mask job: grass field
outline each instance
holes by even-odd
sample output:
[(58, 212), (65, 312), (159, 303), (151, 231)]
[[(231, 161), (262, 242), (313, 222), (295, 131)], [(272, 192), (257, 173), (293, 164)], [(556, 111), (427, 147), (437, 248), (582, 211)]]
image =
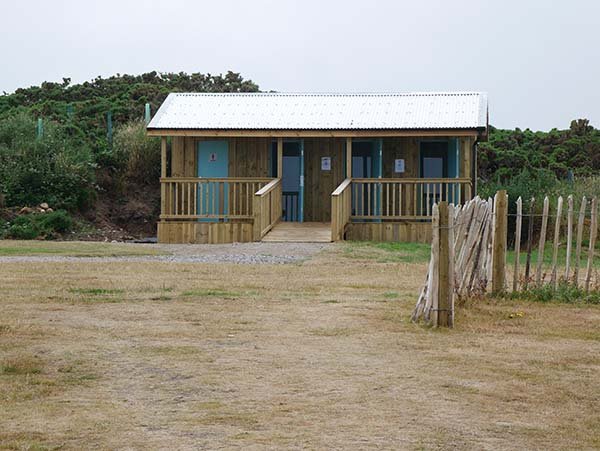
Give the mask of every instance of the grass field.
[[(596, 382), (600, 366), (600, 306), (483, 299), (458, 308), (455, 330), (433, 330), (407, 321), (426, 271), (427, 251), (418, 246), (386, 246), (350, 243), (334, 245), (302, 264), (250, 265), (124, 261), (4, 262), (0, 264), (0, 449), (286, 449), (591, 449), (600, 447), (600, 385)], [(91, 255), (70, 243), (52, 243), (52, 250), (59, 255)], [(114, 245), (94, 244), (94, 255), (115, 255)]]
[(0, 256), (39, 256), (48, 255), (65, 256), (88, 257), (111, 257), (134, 256), (157, 255), (162, 254), (151, 246), (125, 244), (94, 242), (71, 242), (39, 241), (35, 240), (31, 241), (0, 240)]

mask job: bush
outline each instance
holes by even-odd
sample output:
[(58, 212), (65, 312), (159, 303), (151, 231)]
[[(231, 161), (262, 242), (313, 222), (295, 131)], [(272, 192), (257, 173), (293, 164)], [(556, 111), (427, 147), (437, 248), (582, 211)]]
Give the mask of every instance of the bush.
[(69, 232), (73, 229), (73, 220), (65, 210), (58, 210), (57, 211), (46, 213), (35, 213), (19, 216), (10, 225), (6, 232), (6, 237), (17, 239), (33, 239), (41, 237), (48, 239), (54, 238), (59, 234), (63, 234)]
[(23, 114), (18, 114), (0, 121), (0, 192), (5, 195), (7, 206), (35, 205), (45, 202), (57, 207), (71, 210), (82, 209), (89, 205), (93, 195), (94, 167), (93, 158), (89, 148), (83, 145), (78, 133), (68, 126), (49, 122), (44, 123), (44, 132), (41, 138), (36, 138), (36, 124), (33, 117)]
[(126, 180), (144, 184), (156, 184), (160, 174), (161, 161), (160, 144), (159, 138), (149, 137), (146, 132), (146, 126), (144, 121), (132, 121), (117, 129), (114, 137), (113, 146), (113, 154), (114, 162), (123, 170), (123, 174)]
[(491, 181), (486, 183), (481, 183), (479, 187), (479, 194), (481, 198), (493, 197), (496, 192), (503, 189), (507, 191), (509, 198), (509, 211), (513, 214), (516, 210), (515, 201), (521, 196), (524, 205), (528, 205), (529, 200), (534, 196), (539, 205), (543, 196), (553, 194), (556, 190), (558, 186), (558, 180), (552, 171), (545, 169), (525, 169), (512, 177), (508, 177), (502, 180)]

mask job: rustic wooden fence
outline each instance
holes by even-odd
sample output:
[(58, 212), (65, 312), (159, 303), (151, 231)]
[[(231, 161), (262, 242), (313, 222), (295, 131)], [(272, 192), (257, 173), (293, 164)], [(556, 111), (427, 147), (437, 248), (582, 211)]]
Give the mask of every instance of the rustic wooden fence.
[[(598, 207), (596, 197), (591, 200), (582, 197), (576, 219), (573, 196), (568, 196), (566, 212), (563, 206), (563, 197), (558, 197), (555, 209), (551, 213), (549, 197), (544, 197), (541, 214), (537, 213), (535, 199), (529, 200), (529, 212), (524, 215), (522, 198), (516, 199), (516, 213), (509, 214), (508, 204), (509, 200), (506, 191), (499, 191), (494, 198), (485, 200), (477, 197), (459, 207), (442, 202), (433, 206), (433, 235), (431, 256), (427, 277), (412, 315), (412, 321), (422, 320), (435, 326), (452, 326), (454, 321), (454, 308), (456, 299), (480, 296), (490, 291), (495, 294), (509, 290), (516, 291), (549, 285), (555, 289), (561, 284), (571, 284), (587, 291), (600, 288), (600, 282), (594, 263), (597, 256), (595, 250), (598, 228)], [(509, 222), (514, 225), (514, 262), (509, 268), (507, 264), (508, 234)], [(547, 243), (551, 243), (552, 257), (549, 264), (544, 263)], [(559, 250), (562, 246), (565, 250), (564, 268), (560, 265)], [(527, 237), (523, 235), (523, 219), (527, 219)], [(549, 220), (553, 228), (552, 239), (548, 240)], [(534, 249), (537, 249), (536, 262), (532, 262)], [(584, 247), (584, 238), (588, 238), (587, 251)], [(522, 256), (526, 258), (523, 266), (521, 260)], [(596, 282), (591, 284), (595, 272)], [(535, 222), (541, 222), (537, 230)]]

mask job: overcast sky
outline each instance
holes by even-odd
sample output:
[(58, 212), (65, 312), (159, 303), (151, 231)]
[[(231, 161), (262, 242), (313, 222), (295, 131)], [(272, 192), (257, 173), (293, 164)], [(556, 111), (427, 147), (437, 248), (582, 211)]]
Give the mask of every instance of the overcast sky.
[(2, 1), (0, 92), (70, 77), (75, 82), (118, 73), (138, 74), (146, 71), (221, 73), (231, 69), (258, 83), (262, 89), (289, 92), (390, 92), (463, 90), (489, 92), (490, 122), (497, 127), (542, 129), (567, 128), (572, 118), (588, 117), (595, 126), (600, 128), (600, 1), (502, 0), (487, 1), (299, 0), (192, 1), (188, 0), (135, 1), (127, 0)]

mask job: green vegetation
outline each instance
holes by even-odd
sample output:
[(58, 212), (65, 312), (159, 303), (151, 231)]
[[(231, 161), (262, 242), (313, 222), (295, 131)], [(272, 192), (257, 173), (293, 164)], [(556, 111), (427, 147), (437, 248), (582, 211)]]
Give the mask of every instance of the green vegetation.
[[(181, 296), (192, 297), (213, 297), (227, 299), (237, 299), (243, 296), (244, 293), (229, 291), (221, 289), (201, 289), (197, 290), (192, 290), (183, 292)], [(250, 292), (245, 294), (251, 294)]]
[(136, 245), (95, 242), (59, 242), (37, 241), (22, 241), (0, 240), (0, 256), (26, 256), (47, 255), (66, 256), (89, 257), (112, 257), (129, 256), (162, 255), (161, 251), (146, 245)]
[(0, 365), (0, 375), (26, 375), (41, 374), (41, 364), (38, 359), (27, 356), (17, 358), (4, 360)]
[(34, 239), (40, 237), (46, 239), (54, 238), (58, 234), (63, 234), (72, 230), (73, 226), (73, 220), (66, 211), (61, 210), (45, 213), (32, 213), (16, 217), (12, 223), (7, 223), (7, 227), (4, 235), (9, 238), (28, 240)]
[(375, 260), (380, 263), (393, 263), (397, 262), (408, 263), (421, 263), (429, 261), (431, 249), (429, 244), (415, 243), (383, 242), (373, 242), (349, 241), (344, 243), (343, 252), (345, 257), (355, 259)]
[[(170, 92), (253, 92), (259, 90), (257, 85), (232, 72), (222, 75), (149, 72), (138, 76), (120, 75), (72, 85), (70, 79), (65, 78), (62, 83), (47, 82), (0, 96), (0, 207), (33, 207), (43, 202), (55, 209), (63, 209), (72, 214), (82, 213), (99, 204), (109, 205), (109, 219), (124, 227), (142, 226), (156, 223), (159, 206), (159, 190), (156, 181), (160, 172), (160, 144), (158, 139), (147, 137), (145, 133), (144, 104), (149, 103), (154, 113)], [(9, 236), (16, 238), (34, 238), (33, 228), (18, 226)], [(42, 129), (38, 129), (38, 119), (42, 119)], [(47, 239), (55, 234), (46, 234)]]
[(102, 295), (121, 294), (125, 291), (121, 289), (112, 289), (90, 288), (72, 288), (68, 290), (71, 293), (98, 296)]
[(54, 123), (45, 124), (43, 139), (36, 139), (36, 126), (33, 116), (20, 112), (0, 120), (0, 192), (4, 197), (7, 206), (35, 206), (44, 201), (54, 208), (63, 208), (71, 210), (82, 209), (90, 205), (94, 194), (93, 188), (95, 163), (90, 148), (81, 132), (74, 132), (70, 127)]
[[(544, 248), (544, 254), (543, 259), (545, 268), (551, 267), (553, 255), (553, 244), (547, 242)], [(566, 261), (566, 243), (558, 248), (557, 266), (564, 269)], [(580, 270), (583, 270), (587, 264), (588, 256), (588, 242), (586, 241), (582, 246), (581, 260), (579, 263)], [(533, 245), (531, 260), (532, 271), (534, 271), (537, 265), (538, 247), (538, 242), (536, 241)], [(522, 268), (525, 265), (527, 256), (527, 250), (522, 245), (519, 259)], [(515, 257), (514, 250), (509, 249), (507, 253), (507, 264), (511, 267), (514, 263)], [(575, 254), (575, 241), (573, 244), (571, 255), (571, 269), (575, 266), (576, 257)], [(595, 258), (592, 265), (596, 268), (600, 268), (600, 259)], [(551, 238), (551, 233), (547, 235)], [(596, 247), (600, 250), (600, 245)]]
[(556, 289), (552, 286), (548, 284), (538, 287), (533, 287), (524, 291), (511, 293), (506, 296), (515, 299), (546, 303), (554, 302), (580, 305), (583, 304), (591, 304), (600, 305), (600, 291), (596, 290), (591, 290), (588, 292), (581, 288), (569, 283), (560, 283)]
[(489, 141), (480, 144), (478, 157), (479, 169), (479, 175), (483, 181), (507, 182), (525, 170), (534, 173), (541, 169), (545, 169), (560, 179), (566, 178), (570, 170), (577, 176), (588, 176), (597, 174), (600, 170), (600, 130), (594, 129), (586, 118), (572, 121), (569, 129), (565, 130), (554, 129), (549, 132), (534, 132), (528, 129), (523, 131), (519, 129), (511, 130), (503, 130), (490, 127)]

